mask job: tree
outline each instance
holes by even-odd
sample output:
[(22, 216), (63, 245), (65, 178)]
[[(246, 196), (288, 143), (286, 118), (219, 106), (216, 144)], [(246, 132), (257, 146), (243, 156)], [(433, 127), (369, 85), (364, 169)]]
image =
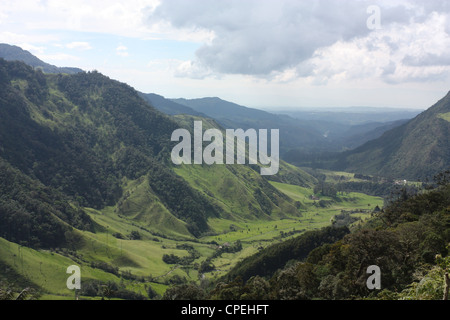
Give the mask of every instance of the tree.
[(171, 287), (166, 290), (162, 298), (164, 300), (202, 300), (205, 296), (205, 292), (201, 288), (194, 284), (190, 283), (191, 284), (186, 284), (176, 285)]

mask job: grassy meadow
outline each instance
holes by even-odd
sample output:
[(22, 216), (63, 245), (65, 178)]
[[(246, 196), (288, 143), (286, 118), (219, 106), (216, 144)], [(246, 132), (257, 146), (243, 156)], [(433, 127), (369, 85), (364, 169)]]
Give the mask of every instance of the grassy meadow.
[[(237, 262), (267, 246), (296, 236), (305, 231), (320, 228), (331, 224), (334, 216), (340, 214), (342, 210), (351, 211), (354, 217), (365, 219), (375, 207), (383, 205), (383, 199), (358, 193), (339, 193), (335, 198), (319, 197), (327, 204), (320, 206), (319, 201), (311, 198), (314, 194), (311, 188), (277, 182), (269, 182), (273, 187), (301, 205), (296, 213), (283, 215), (276, 211), (272, 216), (261, 219), (249, 216), (236, 219), (244, 210), (240, 196), (251, 197), (252, 193), (250, 185), (241, 185), (241, 189), (235, 190), (232, 187), (236, 182), (221, 169), (210, 172), (214, 179), (199, 174), (209, 171), (191, 168), (179, 169), (178, 173), (202, 190), (210, 190), (210, 196), (221, 194), (216, 200), (230, 213), (224, 217), (210, 217), (208, 222), (212, 232), (198, 239), (190, 237), (185, 231), (183, 223), (164, 211), (164, 207), (151, 207), (152, 192), (143, 181), (126, 182), (128, 192), (124, 201), (113, 207), (108, 207), (102, 210), (84, 208), (95, 223), (95, 232), (81, 231), (76, 230), (78, 240), (75, 248), (55, 251), (30, 249), (0, 238), (0, 253), (6, 278), (15, 277), (17, 288), (30, 286), (39, 289), (41, 299), (75, 299), (75, 292), (66, 288), (66, 281), (69, 276), (66, 272), (68, 265), (78, 265), (81, 269), (82, 285), (94, 279), (106, 283), (111, 282), (120, 283), (121, 287), (147, 297), (147, 290), (150, 286), (160, 297), (170, 285), (185, 281), (198, 283), (205, 280), (215, 280), (230, 270)], [(169, 264), (163, 261), (163, 255), (173, 255), (182, 259), (189, 257), (193, 252), (195, 256), (187, 263)], [(236, 252), (224, 252), (217, 254), (221, 247), (235, 244), (238, 240), (243, 248)], [(214, 266), (213, 270), (200, 274), (199, 267), (206, 259)], [(164, 232), (164, 224), (171, 220), (177, 228), (172, 228), (170, 232)], [(143, 212), (154, 210), (158, 213), (149, 220)], [(97, 299), (101, 297), (80, 296), (84, 299)], [(137, 205), (142, 207), (142, 212), (135, 210)], [(211, 181), (223, 181), (223, 183), (212, 184)], [(167, 231), (171, 227), (166, 225)]]

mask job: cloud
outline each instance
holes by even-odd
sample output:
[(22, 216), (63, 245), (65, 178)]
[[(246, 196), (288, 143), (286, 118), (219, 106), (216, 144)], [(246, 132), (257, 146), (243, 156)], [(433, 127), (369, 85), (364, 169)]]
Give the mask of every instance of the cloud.
[[(209, 43), (205, 43), (196, 53), (197, 65), (202, 65), (222, 73), (261, 75), (291, 67), (310, 57), (317, 48), (333, 44), (342, 37), (346, 39), (369, 32), (365, 27), (366, 15), (365, 11), (366, 7), (358, 2), (352, 1), (346, 2), (349, 10), (353, 12), (337, 10), (337, 2), (311, 1), (265, 1), (257, 0), (237, 1), (233, 0), (227, 1), (190, 1), (162, 1), (149, 19), (159, 18), (170, 22), (172, 26), (183, 29), (187, 28), (213, 31), (214, 39)], [(347, 16), (354, 16), (353, 20)]]
[(94, 1), (84, 0), (67, 0), (63, 1), (53, 0), (40, 1), (32, 0), (23, 0), (19, 1), (11, 0), (2, 0), (0, 8), (0, 22), (4, 25), (9, 23), (17, 28), (24, 30), (46, 30), (47, 32), (51, 30), (64, 31), (94, 32), (124, 36), (129, 37), (143, 37), (148, 35), (152, 31), (147, 28), (143, 22), (144, 13), (152, 10), (160, 0), (117, 0), (113, 1), (107, 0), (98, 0)]
[(78, 61), (81, 59), (80, 58), (75, 56), (63, 53), (56, 53), (54, 54), (42, 54), (38, 57), (41, 59), (47, 62), (60, 61)]
[(4, 13), (0, 12), (0, 24), (4, 23), (2, 22), (6, 20), (8, 16)]
[(92, 49), (92, 48), (88, 42), (72, 42), (67, 44), (66, 43), (66, 47), (70, 49), (75, 49), (85, 51), (83, 50), (88, 50)]
[(126, 46), (120, 45), (116, 48), (116, 54), (123, 57), (127, 57), (129, 55), (128, 50), (128, 48)]
[[(433, 64), (447, 64), (446, 55), (449, 49), (449, 19), (450, 5), (445, 0), (427, 1), (379, 1), (375, 2), (380, 9), (381, 30), (372, 30), (367, 27), (367, 21), (370, 15), (367, 10), (374, 2), (363, 0), (310, 0), (306, 1), (238, 0), (219, 1), (197, 0), (165, 0), (148, 14), (146, 20), (148, 24), (166, 24), (174, 29), (210, 32), (213, 36), (209, 41), (205, 41), (195, 53), (195, 59), (182, 65), (177, 75), (195, 78), (202, 78), (220, 74), (241, 74), (278, 81), (300, 78), (310, 78), (313, 83), (375, 77), (388, 81), (406, 80), (421, 81), (429, 73), (430, 79), (446, 70), (442, 68), (426, 68)], [(421, 72), (412, 69), (413, 65), (424, 68)]]
[(193, 79), (204, 79), (208, 77), (217, 76), (215, 77), (219, 76), (213, 72), (208, 68), (202, 65), (198, 65), (195, 61), (181, 61), (174, 71), (174, 76), (177, 77), (183, 78), (185, 77)]

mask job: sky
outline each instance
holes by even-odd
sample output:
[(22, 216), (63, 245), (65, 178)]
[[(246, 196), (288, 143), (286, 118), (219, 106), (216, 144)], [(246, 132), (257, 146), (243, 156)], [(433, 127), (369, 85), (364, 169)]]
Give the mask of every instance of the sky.
[(20, 46), (46, 62), (59, 66), (79, 67), (87, 71), (96, 70), (111, 78), (124, 82), (145, 93), (155, 93), (168, 98), (186, 98), (217, 97), (253, 108), (287, 108), (306, 107), (311, 108), (361, 106), (426, 109), (447, 94), (450, 88), (450, 0), (225, 0), (78, 0), (0, 0), (0, 42)]

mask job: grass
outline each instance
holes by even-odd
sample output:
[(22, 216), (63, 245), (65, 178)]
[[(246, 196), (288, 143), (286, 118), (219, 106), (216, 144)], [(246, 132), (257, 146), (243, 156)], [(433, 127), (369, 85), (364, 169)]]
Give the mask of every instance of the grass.
[[(292, 199), (301, 203), (300, 209), (293, 215), (275, 215), (257, 219), (250, 215), (238, 215), (244, 211), (240, 196), (246, 197), (252, 195), (252, 179), (258, 179), (252, 175), (252, 171), (238, 173), (248, 175), (246, 179), (236, 179), (228, 174), (225, 166), (214, 169), (200, 170), (194, 166), (185, 168), (181, 167), (175, 170), (199, 190), (212, 197), (218, 194), (216, 201), (229, 211), (223, 217), (209, 218), (208, 223), (214, 232), (199, 239), (190, 238), (183, 231), (183, 224), (178, 220), (179, 226), (169, 231), (170, 225), (163, 227), (170, 215), (160, 212), (165, 209), (150, 206), (154, 196), (145, 181), (126, 181), (126, 195), (121, 204), (131, 201), (129, 211), (115, 207), (108, 207), (100, 211), (88, 208), (84, 209), (97, 225), (96, 232), (78, 231), (83, 240), (75, 255), (71, 252), (54, 252), (23, 247), (0, 238), (0, 253), (1, 261), (20, 276), (20, 280), (25, 285), (27, 281), (42, 289), (43, 294), (41, 299), (73, 299), (74, 293), (66, 287), (67, 267), (74, 264), (81, 267), (82, 279), (97, 279), (103, 281), (123, 282), (128, 289), (146, 295), (146, 287), (150, 286), (161, 296), (169, 285), (169, 280), (175, 276), (198, 282), (201, 277), (197, 270), (202, 261), (212, 257), (217, 249), (215, 243), (222, 245), (227, 242), (231, 244), (239, 240), (242, 244), (243, 249), (235, 253), (224, 253), (211, 260), (216, 269), (202, 276), (207, 279), (215, 279), (223, 275), (242, 259), (258, 252), (260, 249), (295, 236), (302, 232), (330, 225), (332, 218), (343, 210), (351, 210), (353, 215), (365, 219), (375, 207), (383, 205), (383, 199), (358, 193), (339, 194), (336, 198), (320, 197), (330, 203), (323, 207), (309, 197), (313, 194), (312, 189), (278, 182), (270, 182), (272, 186)], [(164, 254), (172, 254), (182, 257), (189, 255), (188, 251), (179, 247), (180, 244), (189, 244), (201, 256), (188, 266), (170, 265), (161, 260)], [(91, 263), (100, 261), (117, 268), (121, 272), (129, 272), (136, 276), (152, 277), (143, 282), (127, 280), (92, 266)], [(131, 240), (127, 238), (133, 231), (138, 232), (141, 238), (137, 240)], [(131, 206), (131, 203), (142, 206), (142, 212)], [(229, 188), (221, 184), (226, 182), (227, 178), (231, 180)], [(150, 215), (161, 216), (161, 221)], [(239, 184), (238, 191), (232, 189)], [(124, 239), (117, 238), (120, 233)]]
[[(74, 295), (72, 291), (67, 288), (66, 284), (67, 278), (71, 275), (66, 273), (68, 267), (75, 264), (78, 265), (74, 260), (57, 252), (53, 252), (44, 250), (36, 250), (18, 245), (0, 237), (0, 255), (4, 264), (15, 272), (20, 278), (25, 279), (27, 283), (20, 281), (16, 285), (30, 285), (41, 289), (45, 297), (48, 295), (54, 295), (70, 297)], [(83, 265), (81, 267), (82, 279), (98, 279), (104, 281), (120, 281), (117, 277), (109, 273)]]
[[(243, 244), (243, 250), (235, 254), (225, 253), (219, 258), (212, 260), (217, 270), (207, 276), (215, 278), (226, 273), (234, 265), (242, 259), (252, 254), (256, 253), (259, 249), (295, 236), (304, 231), (322, 228), (331, 224), (332, 218), (343, 210), (353, 211), (352, 215), (362, 219), (366, 219), (370, 216), (370, 212), (377, 206), (383, 207), (383, 199), (359, 193), (347, 193), (340, 195), (335, 199), (327, 197), (320, 197), (333, 203), (325, 208), (318, 206), (318, 202), (310, 199), (310, 197), (313, 193), (312, 189), (298, 186), (275, 182), (270, 182), (273, 186), (293, 199), (302, 202), (304, 206), (301, 217), (276, 220), (251, 220), (239, 222), (220, 219), (209, 219), (210, 225), (217, 230), (222, 230), (221, 234), (205, 237), (201, 240), (208, 241), (214, 241), (219, 244), (223, 244), (227, 242), (232, 243), (238, 240)], [(290, 231), (291, 235), (286, 236)], [(284, 233), (284, 237), (280, 236)]]
[(444, 113), (438, 114), (438, 117), (449, 122), (450, 122), (450, 112), (446, 113)]

